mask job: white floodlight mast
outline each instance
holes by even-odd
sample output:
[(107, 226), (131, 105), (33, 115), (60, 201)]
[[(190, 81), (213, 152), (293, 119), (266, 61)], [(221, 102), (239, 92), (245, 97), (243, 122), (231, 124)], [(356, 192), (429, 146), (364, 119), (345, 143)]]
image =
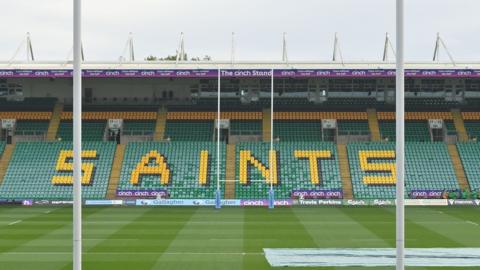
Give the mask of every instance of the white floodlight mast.
[(396, 169), (397, 173), (396, 186), (396, 270), (404, 270), (405, 268), (404, 260), (405, 256), (405, 222), (404, 218), (405, 213), (404, 200), (404, 181), (405, 170), (404, 163), (405, 155), (404, 120), (405, 116), (404, 101), (404, 0), (396, 0), (396, 47), (397, 51), (396, 58)]
[(82, 92), (82, 75), (81, 64), (82, 60), (81, 23), (81, 0), (74, 0), (73, 15), (74, 19), (73, 28), (74, 35), (73, 56), (73, 202), (73, 270), (82, 270), (82, 203), (81, 180), (82, 175), (81, 166), (82, 161), (81, 158), (81, 140)]

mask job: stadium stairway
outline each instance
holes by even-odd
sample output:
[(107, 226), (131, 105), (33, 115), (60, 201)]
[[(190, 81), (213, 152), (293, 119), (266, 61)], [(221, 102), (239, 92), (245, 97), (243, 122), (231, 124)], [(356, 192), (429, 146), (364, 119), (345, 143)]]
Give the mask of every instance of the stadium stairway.
[(466, 176), (464, 168), (461, 161), (457, 147), (455, 144), (451, 144), (446, 147), (448, 147), (448, 151), (451, 158), (456, 177), (457, 180), (459, 185), (462, 190), (466, 189), (470, 190), (470, 186)]
[(371, 137), (372, 141), (380, 141), (381, 139), (379, 124), (377, 114), (376, 109), (372, 108), (368, 108), (370, 109), (367, 109), (368, 120), (369, 130), (370, 128)]
[(64, 108), (64, 104), (59, 102), (57, 102), (54, 107), (52, 116), (50, 120), (47, 132), (47, 139), (48, 141), (52, 141), (56, 139), (56, 135), (59, 128), (62, 113)]
[(270, 109), (264, 109), (263, 112), (262, 122), (263, 132), (263, 140), (264, 142), (268, 142), (270, 141), (271, 125), (271, 117), (272, 117)]
[(107, 196), (106, 194), (107, 199), (112, 199), (116, 198), (116, 193), (120, 178), (123, 161), (126, 145), (122, 144), (117, 144), (115, 154), (112, 166), (112, 170), (111, 173), (107, 190)]
[(344, 199), (353, 199), (353, 193), (352, 182), (350, 172), (349, 162), (347, 152), (347, 146), (344, 144), (337, 144), (338, 160), (340, 169), (340, 173), (342, 181), (342, 186)]
[(465, 126), (464, 120), (461, 113), (459, 109), (452, 109), (451, 112), (455, 128), (457, 132), (459, 141), (461, 142), (465, 142), (468, 141), (468, 137), (467, 132)]
[(165, 133), (166, 124), (167, 116), (167, 111), (165, 107), (163, 106), (158, 110), (156, 123), (155, 127), (154, 140), (157, 141), (163, 140)]
[(15, 145), (11, 144), (7, 145), (6, 145), (2, 155), (0, 159), (0, 186), (3, 182), (3, 180), (7, 171), (11, 158), (15, 148)]
[(235, 144), (228, 144), (226, 148), (226, 180), (228, 180), (225, 184), (225, 199), (235, 199), (235, 182), (231, 182), (237, 177), (235, 177), (236, 173), (235, 171), (236, 167), (236, 149)]

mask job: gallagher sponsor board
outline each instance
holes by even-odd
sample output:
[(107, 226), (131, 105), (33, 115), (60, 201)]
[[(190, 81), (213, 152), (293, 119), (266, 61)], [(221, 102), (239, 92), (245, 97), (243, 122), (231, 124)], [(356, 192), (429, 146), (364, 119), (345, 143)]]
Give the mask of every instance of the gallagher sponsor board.
[[(215, 206), (215, 199), (162, 199), (158, 200), (146, 199), (136, 199), (136, 206)], [(221, 205), (226, 206), (240, 206), (240, 200), (221, 200)]]

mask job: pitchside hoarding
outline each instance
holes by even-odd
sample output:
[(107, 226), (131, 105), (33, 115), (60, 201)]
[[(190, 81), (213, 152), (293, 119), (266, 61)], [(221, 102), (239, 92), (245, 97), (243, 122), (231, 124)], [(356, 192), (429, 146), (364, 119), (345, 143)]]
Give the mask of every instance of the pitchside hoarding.
[[(183, 69), (179, 70), (147, 69), (85, 69), (82, 74), (84, 78), (218, 78), (218, 71), (209, 69)], [(395, 77), (395, 70), (391, 69), (278, 69), (274, 70), (274, 77), (305, 78), (343, 78), (347, 77), (358, 78), (391, 78)], [(480, 69), (419, 69), (415, 70), (406, 70), (405, 76), (413, 78), (480, 78)], [(68, 69), (55, 70), (41, 69), (0, 69), (0, 78), (72, 78), (72, 70)], [(230, 70), (226, 70), (221, 70), (221, 77), (228, 78), (250, 78), (271, 77), (271, 70), (267, 69), (246, 69)]]
[(343, 191), (339, 189), (338, 190), (334, 189), (335, 190), (293, 190), (291, 194), (291, 198), (296, 199), (300, 198), (303, 199), (342, 199), (343, 197)]
[(147, 198), (156, 197), (161, 196), (159, 197), (165, 198), (169, 197), (169, 194), (167, 190), (160, 190), (117, 190), (116, 195), (118, 196), (116, 197), (127, 198)]

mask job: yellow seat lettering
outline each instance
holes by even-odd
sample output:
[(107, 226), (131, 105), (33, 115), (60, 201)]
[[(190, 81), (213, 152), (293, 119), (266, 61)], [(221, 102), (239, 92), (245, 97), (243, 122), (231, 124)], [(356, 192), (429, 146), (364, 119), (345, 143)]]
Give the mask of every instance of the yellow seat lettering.
[[(168, 185), (169, 183), (171, 173), (167, 163), (165, 157), (157, 152), (158, 151), (153, 150), (146, 154), (137, 165), (135, 169), (131, 172), (130, 183), (133, 185), (137, 185), (140, 183), (140, 179), (142, 175), (160, 175), (160, 181), (162, 185)], [(154, 167), (149, 165), (153, 159)]]
[[(69, 162), (70, 159), (73, 159), (73, 150), (61, 150), (56, 165), (56, 171), (61, 172), (73, 172), (73, 163)], [(81, 181), (82, 185), (87, 185), (91, 184), (95, 167), (93, 163), (87, 163), (82, 161), (82, 166), (81, 164), (82, 172), (82, 176)], [(51, 182), (56, 185), (73, 185), (73, 176), (52, 176)], [(97, 158), (97, 151), (93, 150), (85, 150), (87, 151), (82, 151), (81, 155), (82, 159), (92, 159)]]
[(324, 159), (331, 158), (332, 156), (331, 151), (313, 151), (301, 150), (297, 150), (295, 151), (294, 152), (294, 156), (299, 159), (308, 159), (309, 161), (310, 175), (311, 183), (315, 185), (321, 184), (320, 183), (320, 176), (318, 167), (318, 163), (319, 159)]
[(375, 150), (371, 150), (367, 151), (359, 151), (359, 158), (361, 170), (368, 173), (382, 172), (391, 174), (388, 176), (363, 176), (363, 183), (369, 185), (392, 185), (396, 184), (396, 167), (395, 163), (391, 162), (386, 163), (374, 162), (370, 162), (373, 160), (391, 160), (395, 158), (395, 151), (391, 150), (385, 150), (381, 151)]
[(267, 168), (264, 164), (251, 154), (251, 152), (247, 150), (242, 150), (244, 151), (240, 151), (240, 164), (239, 168), (240, 172), (239, 171), (240, 177), (240, 183), (244, 185), (248, 184), (249, 179), (248, 178), (248, 170), (249, 166), (253, 166), (261, 172), (263, 178), (265, 178), (267, 184), (271, 184), (271, 183), (276, 185), (278, 182), (278, 170), (277, 151), (273, 150), (274, 151), (269, 151), (270, 161), (270, 168)]

